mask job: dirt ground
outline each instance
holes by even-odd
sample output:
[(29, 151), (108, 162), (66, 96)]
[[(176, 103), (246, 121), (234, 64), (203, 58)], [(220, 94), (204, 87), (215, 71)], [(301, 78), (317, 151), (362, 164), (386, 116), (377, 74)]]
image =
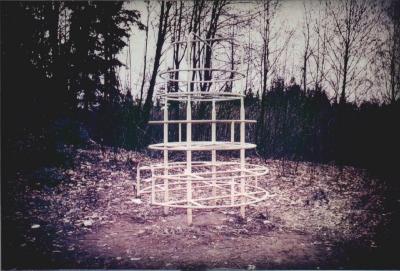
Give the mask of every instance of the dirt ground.
[(11, 198), (5, 204), (7, 208), (3, 215), (3, 268), (159, 268), (168, 269), (241, 268), (252, 269), (275, 268), (399, 268), (398, 262), (388, 262), (388, 247), (394, 213), (385, 206), (387, 190), (385, 183), (368, 175), (365, 171), (356, 168), (288, 161), (264, 160), (254, 156), (246, 160), (252, 163), (265, 164), (271, 172), (259, 183), (274, 196), (246, 209), (246, 219), (240, 219), (238, 208), (208, 211), (193, 210), (193, 226), (187, 226), (185, 210), (171, 209), (169, 215), (164, 216), (161, 208), (151, 206), (145, 197), (136, 198), (134, 183), (137, 165), (153, 162), (158, 159), (141, 153), (95, 147), (86, 149), (77, 149), (70, 147), (65, 150), (70, 155), (71, 163), (62, 167), (42, 168), (30, 173), (19, 173), (14, 180), (6, 180), (14, 185), (7, 192)]

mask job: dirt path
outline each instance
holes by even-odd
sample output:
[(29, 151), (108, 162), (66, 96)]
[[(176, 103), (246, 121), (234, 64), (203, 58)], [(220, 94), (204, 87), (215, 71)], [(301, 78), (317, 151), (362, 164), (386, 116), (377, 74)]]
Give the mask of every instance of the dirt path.
[(247, 209), (245, 220), (240, 219), (236, 209), (209, 212), (194, 211), (194, 226), (187, 227), (184, 210), (171, 209), (169, 216), (162, 215), (162, 209), (151, 206), (146, 198), (136, 199), (134, 190), (135, 168), (138, 162), (149, 163), (155, 160), (143, 154), (121, 150), (114, 152), (108, 149), (102, 151), (95, 149), (71, 150), (73, 165), (67, 168), (45, 168), (29, 174), (20, 174), (13, 180), (14, 190), (8, 192), (15, 201), (7, 210), (4, 227), (11, 234), (4, 240), (8, 255), (5, 268), (201, 268), (318, 268), (361, 267), (362, 261), (368, 262), (369, 255), (375, 255), (383, 245), (376, 236), (390, 220), (383, 205), (385, 187), (381, 182), (368, 176), (365, 172), (347, 166), (341, 170), (333, 166), (289, 162), (283, 163), (272, 160), (264, 161), (257, 158), (248, 158), (253, 163), (264, 163), (270, 168), (270, 174), (259, 182), (275, 197)]
[(190, 228), (185, 226), (186, 218), (184, 214), (173, 215), (163, 218), (148, 226), (127, 221), (120, 221), (106, 227), (102, 227), (95, 232), (87, 235), (79, 248), (88, 251), (93, 255), (105, 255), (109, 258), (105, 265), (132, 268), (200, 268), (204, 267), (247, 268), (254, 266), (258, 268), (306, 267), (310, 268), (324, 265), (320, 258), (326, 259), (327, 255), (321, 246), (316, 244), (315, 240), (312, 236), (299, 233), (275, 230), (268, 226), (256, 234), (244, 230), (237, 234), (223, 232), (223, 227), (231, 227), (234, 222), (228, 222), (234, 216), (211, 212), (196, 213), (195, 224)]

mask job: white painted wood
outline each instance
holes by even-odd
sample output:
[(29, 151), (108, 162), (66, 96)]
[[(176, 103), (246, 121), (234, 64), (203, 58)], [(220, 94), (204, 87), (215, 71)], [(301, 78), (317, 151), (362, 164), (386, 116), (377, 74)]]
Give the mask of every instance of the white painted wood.
[(155, 201), (155, 177), (154, 170), (155, 169), (151, 168), (151, 176), (152, 174), (151, 183), (151, 203), (153, 203), (154, 205)]
[[(214, 99), (212, 102), (212, 113), (211, 111), (212, 121), (213, 121), (211, 125), (211, 140), (214, 145), (216, 142), (216, 103)], [(216, 169), (216, 165), (215, 167), (216, 161), (216, 149), (212, 149), (211, 151), (212, 161), (212, 181), (213, 179), (212, 186), (212, 196), (215, 197), (216, 197), (216, 179), (215, 181), (216, 175), (215, 176)]]
[[(167, 144), (163, 143), (152, 144), (148, 146), (149, 149), (158, 150), (162, 150), (167, 149), (171, 151), (184, 151), (188, 150), (195, 151), (205, 151), (218, 150), (216, 151), (232, 150), (251, 149), (256, 148), (256, 144), (248, 143), (241, 144), (240, 142), (220, 141), (216, 141), (214, 144), (210, 141), (192, 141), (192, 144), (188, 145), (187, 142), (168, 142)], [(188, 125), (187, 127), (189, 127), (189, 123)]]
[(178, 133), (179, 134), (178, 137), (179, 137), (178, 140), (180, 142), (182, 142), (182, 125), (180, 122), (179, 124), (178, 128), (179, 126)]
[[(186, 132), (187, 132), (186, 137), (187, 145), (186, 156), (186, 172), (190, 178), (187, 181), (187, 195), (186, 199), (188, 207), (187, 210), (187, 221), (188, 225), (192, 225), (192, 211), (190, 203), (192, 199), (192, 181), (190, 177), (192, 170), (192, 153), (191, 149), (192, 139), (192, 123), (190, 122), (192, 119), (192, 113), (191, 98), (189, 95), (188, 97), (186, 109), (186, 119), (188, 120)], [(188, 55), (187, 55), (189, 67), (191, 66), (191, 59), (192, 37), (192, 33), (188, 34), (187, 51)], [(191, 75), (188, 70), (187, 77), (187, 92), (190, 92), (191, 79)]]
[[(256, 120), (240, 120), (230, 119), (222, 120), (224, 119), (220, 119), (216, 120), (191, 120), (190, 122), (193, 124), (203, 124), (222, 123), (240, 123), (242, 122), (252, 124), (252, 123), (256, 123)], [(189, 122), (188, 120), (169, 120), (165, 123), (172, 124), (185, 124)], [(149, 124), (164, 124), (165, 122), (166, 121), (161, 120), (159, 121), (149, 121)]]
[[(168, 100), (166, 97), (164, 107), (164, 125), (163, 134), (164, 144), (168, 144), (168, 123), (165, 121), (168, 121)], [(168, 174), (168, 149), (164, 149), (163, 151), (164, 155), (164, 175), (167, 176)], [(168, 187), (169, 189), (168, 179), (164, 179), (164, 185), (165, 189), (164, 196), (164, 201), (167, 202), (169, 201), (169, 194)], [(167, 206), (165, 207), (164, 208), (164, 214), (167, 215), (169, 211)], [(167, 83), (166, 86), (167, 88)]]
[[(240, 141), (242, 148), (241, 146), (240, 153), (240, 167), (242, 171), (241, 173), (242, 177), (240, 180), (240, 188), (241, 194), (245, 195), (245, 179), (243, 176), (243, 171), (245, 168), (245, 147), (244, 149), (245, 141), (245, 124), (246, 123), (242, 122), (240, 124)], [(244, 98), (241, 98), (240, 103), (240, 120), (242, 121), (245, 119)], [(245, 207), (243, 204), (240, 209), (240, 213), (243, 219), (244, 217), (245, 219)], [(241, 203), (244, 204), (246, 200), (246, 199), (243, 195), (241, 198)]]
[[(163, 142), (149, 145), (150, 149), (163, 151), (164, 159), (161, 163), (155, 163), (148, 166), (141, 166), (137, 168), (137, 177), (136, 182), (137, 194), (150, 197), (152, 204), (163, 207), (166, 215), (170, 208), (182, 208), (187, 210), (187, 222), (190, 226), (193, 221), (193, 209), (240, 208), (240, 215), (245, 218), (246, 206), (251, 206), (272, 196), (259, 183), (269, 170), (265, 166), (246, 163), (245, 157), (246, 149), (256, 148), (255, 144), (245, 143), (245, 125), (257, 122), (245, 119), (244, 95), (233, 92), (206, 92), (198, 91), (200, 83), (211, 84), (233, 82), (244, 75), (227, 69), (220, 69), (192, 67), (191, 58), (192, 47), (193, 43), (208, 42), (202, 38), (190, 33), (185, 41), (174, 42), (175, 45), (186, 44), (187, 48), (185, 53), (187, 65), (183, 69), (161, 72), (164, 77), (166, 86), (172, 82), (178, 82), (179, 92), (169, 92), (166, 87), (166, 93), (160, 95), (165, 100), (163, 120), (152, 121), (148, 124), (163, 124)], [(217, 119), (216, 103), (230, 100), (240, 100), (240, 119)], [(212, 102), (211, 119), (205, 120), (192, 120), (192, 102)], [(168, 105), (169, 101), (186, 102), (186, 120), (168, 120)], [(211, 139), (207, 141), (192, 141), (192, 125), (211, 125)], [(196, 78), (192, 80), (191, 74), (205, 71), (224, 72), (228, 75), (234, 74), (234, 78), (226, 77), (220, 77), (207, 80)], [(217, 123), (227, 123), (230, 127), (230, 141), (217, 141)], [(229, 151), (240, 151), (240, 157), (238, 161), (217, 161), (217, 151)], [(192, 151), (211, 151), (211, 161), (192, 161)], [(186, 160), (182, 162), (169, 161), (169, 152), (182, 151), (186, 152)], [(178, 142), (168, 142), (169, 125), (178, 125)], [(183, 75), (177, 80), (166, 75), (176, 71), (186, 73), (186, 80)], [(235, 124), (239, 125), (239, 140), (235, 142)], [(186, 139), (182, 140), (182, 125), (186, 125)]]
[[(188, 148), (186, 152), (187, 155), (186, 160), (187, 166), (186, 170), (186, 174), (188, 174), (189, 178), (187, 181), (187, 200), (189, 207), (192, 196), (192, 181), (190, 177), (190, 176), (192, 172), (192, 151), (190, 150), (191, 146), (192, 138), (192, 130), (191, 123), (187, 123), (187, 132), (186, 139)], [(187, 212), (187, 221), (188, 225), (192, 225), (192, 209), (188, 207)], [(190, 98), (187, 103), (187, 119), (190, 120), (192, 115), (191, 108), (191, 103)]]
[(141, 168), (139, 163), (137, 166), (136, 182), (136, 195), (139, 196), (140, 196), (141, 186), (140, 187), (141, 181)]
[(231, 133), (230, 131), (231, 141), (232, 143), (235, 142), (235, 122), (233, 121), (231, 121)]

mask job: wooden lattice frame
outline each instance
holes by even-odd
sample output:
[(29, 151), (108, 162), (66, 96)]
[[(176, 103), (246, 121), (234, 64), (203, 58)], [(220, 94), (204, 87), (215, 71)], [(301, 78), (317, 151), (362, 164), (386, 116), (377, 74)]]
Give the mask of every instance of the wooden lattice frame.
[[(245, 143), (245, 125), (257, 122), (245, 119), (244, 96), (237, 93), (191, 91), (190, 85), (200, 83), (231, 82), (235, 80), (235, 76), (244, 77), (244, 75), (233, 70), (202, 68), (189, 68), (184, 70), (175, 69), (159, 73), (163, 75), (173, 72), (216, 70), (231, 75), (223, 79), (192, 80), (188, 72), (186, 80), (186, 91), (168, 92), (161, 95), (164, 102), (163, 113), (163, 121), (149, 121), (150, 124), (163, 125), (163, 143), (149, 145), (150, 149), (162, 151), (164, 155), (164, 163), (138, 167), (136, 187), (138, 195), (148, 195), (152, 204), (164, 207), (164, 213), (168, 214), (169, 208), (183, 208), (187, 210), (187, 223), (192, 225), (192, 209), (206, 209), (236, 207), (240, 207), (240, 214), (244, 219), (246, 206), (265, 200), (269, 195), (267, 191), (258, 185), (258, 178), (268, 173), (268, 169), (263, 166), (246, 164), (245, 157), (245, 150), (256, 148), (255, 144)], [(216, 118), (216, 103), (230, 100), (240, 100), (240, 119), (221, 120)], [(211, 120), (192, 120), (192, 105), (193, 101), (212, 102)], [(168, 120), (168, 101), (178, 101), (186, 103), (186, 120)], [(211, 125), (211, 141), (192, 141), (192, 125), (207, 124)], [(220, 123), (231, 123), (231, 141), (216, 141), (216, 126)], [(217, 161), (217, 151), (228, 151), (236, 150), (240, 152), (240, 158), (238, 162), (227, 162)], [(211, 161), (192, 161), (192, 151), (211, 151)], [(172, 151), (186, 151), (186, 162), (170, 162), (168, 155)], [(178, 131), (179, 138), (178, 142), (168, 142), (168, 133), (169, 125), (178, 125)], [(208, 42), (191, 33), (186, 41), (176, 42), (172, 45), (186, 44), (190, 45), (197, 42)], [(240, 125), (240, 142), (235, 142), (235, 124)], [(191, 46), (187, 46), (186, 58), (190, 67)], [(186, 141), (182, 141), (182, 125), (186, 125)], [(184, 82), (167, 77), (165, 79), (166, 86), (172, 82)]]

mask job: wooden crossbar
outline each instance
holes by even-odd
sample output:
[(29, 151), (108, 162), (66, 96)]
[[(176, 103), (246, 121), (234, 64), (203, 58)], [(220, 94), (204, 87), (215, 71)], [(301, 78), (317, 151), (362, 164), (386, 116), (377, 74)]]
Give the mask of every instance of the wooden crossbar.
[(148, 123), (153, 125), (160, 124), (183, 124), (187, 123), (198, 124), (204, 124), (223, 123), (244, 123), (253, 124), (257, 122), (256, 120), (235, 120), (223, 119), (220, 119), (216, 120), (169, 120), (163, 120), (149, 121)]

